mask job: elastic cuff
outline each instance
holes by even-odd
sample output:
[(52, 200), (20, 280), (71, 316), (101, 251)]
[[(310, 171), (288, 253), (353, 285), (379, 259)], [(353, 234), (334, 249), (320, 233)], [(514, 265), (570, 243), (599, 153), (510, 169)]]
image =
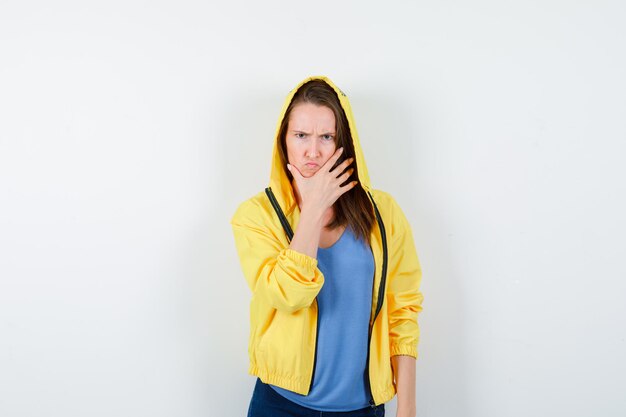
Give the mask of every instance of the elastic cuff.
[(417, 359), (417, 350), (414, 344), (397, 344), (390, 346), (390, 356), (401, 355), (406, 355), (411, 356)]
[(317, 267), (318, 261), (317, 259), (292, 249), (293, 248), (285, 248), (284, 251), (285, 255), (290, 258), (295, 262), (301, 264), (310, 269), (313, 270)]

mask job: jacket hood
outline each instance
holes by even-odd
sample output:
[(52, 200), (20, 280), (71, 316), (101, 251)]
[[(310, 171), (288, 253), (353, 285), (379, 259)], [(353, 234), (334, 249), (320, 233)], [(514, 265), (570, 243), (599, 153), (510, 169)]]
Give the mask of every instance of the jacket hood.
[(294, 96), (301, 86), (312, 80), (323, 80), (335, 90), (347, 118), (355, 154), (355, 162), (357, 170), (359, 185), (368, 192), (371, 191), (370, 181), (363, 153), (360, 144), (355, 122), (350, 103), (345, 93), (341, 90), (326, 76), (310, 76), (301, 81), (298, 85), (291, 90), (285, 99), (275, 131), (270, 178), (270, 186), (279, 203), (284, 209), (287, 214), (291, 212), (296, 208), (297, 204), (291, 183), (288, 176), (286, 167), (282, 164), (279, 152), (279, 132), (282, 121), (289, 106)]

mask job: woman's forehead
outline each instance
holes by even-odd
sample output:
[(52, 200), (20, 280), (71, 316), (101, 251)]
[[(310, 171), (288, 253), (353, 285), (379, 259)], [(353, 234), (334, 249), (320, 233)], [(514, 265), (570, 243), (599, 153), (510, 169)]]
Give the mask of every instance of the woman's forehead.
[(335, 129), (335, 117), (333, 111), (328, 107), (315, 105), (311, 103), (304, 103), (294, 106), (292, 109), (289, 116), (289, 128), (292, 129), (304, 130), (311, 129), (322, 130), (326, 129), (331, 131)]

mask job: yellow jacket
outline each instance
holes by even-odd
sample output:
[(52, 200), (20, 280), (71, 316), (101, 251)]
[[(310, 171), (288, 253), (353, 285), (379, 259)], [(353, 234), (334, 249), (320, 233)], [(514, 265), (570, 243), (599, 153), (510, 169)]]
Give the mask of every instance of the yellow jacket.
[(313, 79), (322, 79), (335, 89), (348, 119), (354, 147), (359, 184), (370, 196), (377, 219), (372, 231), (371, 238), (375, 269), (370, 320), (370, 340), (367, 366), (373, 405), (379, 405), (393, 399), (396, 389), (390, 357), (394, 355), (409, 355), (417, 358), (417, 346), (420, 333), (416, 315), (422, 310), (423, 296), (420, 292), (421, 270), (414, 244), (411, 228), (402, 210), (390, 194), (371, 188), (369, 177), (348, 98), (334, 83), (324, 76), (312, 76), (301, 81), (286, 97), (275, 132), (269, 187), (253, 196), (239, 205), (230, 221), (243, 274), (252, 293), (250, 304), (250, 328), (248, 350), (250, 363), (248, 372), (266, 382), (307, 396), (312, 384), (316, 353), (318, 309), (316, 297), (324, 283), (324, 275), (317, 267), (317, 259), (296, 251), (288, 247), (300, 214), (289, 179), (281, 162), (278, 150), (278, 129), (293, 96), (304, 83)]

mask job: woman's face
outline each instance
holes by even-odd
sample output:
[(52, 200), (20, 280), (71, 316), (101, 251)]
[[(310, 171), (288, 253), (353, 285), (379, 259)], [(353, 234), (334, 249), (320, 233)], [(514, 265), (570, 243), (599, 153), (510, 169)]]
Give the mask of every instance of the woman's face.
[(309, 177), (315, 174), (328, 160), (335, 153), (336, 123), (334, 113), (329, 107), (316, 105), (311, 103), (300, 103), (292, 108), (289, 118), (285, 141), (287, 150), (287, 156), (290, 164), (297, 167), (304, 177)]

